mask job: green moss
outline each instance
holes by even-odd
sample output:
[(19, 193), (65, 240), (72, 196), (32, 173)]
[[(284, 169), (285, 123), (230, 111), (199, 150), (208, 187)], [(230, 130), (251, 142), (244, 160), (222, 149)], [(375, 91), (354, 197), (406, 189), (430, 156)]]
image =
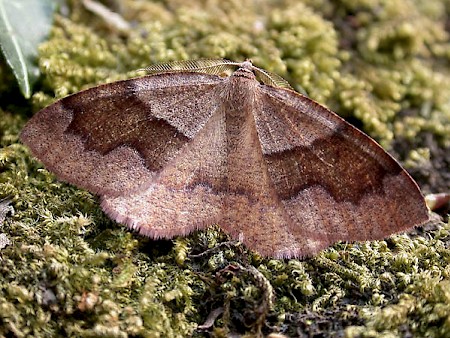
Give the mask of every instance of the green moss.
[[(18, 134), (31, 111), (22, 101), (9, 99), (13, 80), (2, 65), (0, 94), (3, 99), (0, 114), (0, 198), (9, 197), (16, 212), (8, 214), (0, 230), (11, 243), (0, 249), (0, 336), (165, 337), (205, 336), (195, 328), (218, 309), (222, 311), (210, 329), (217, 338), (237, 332), (252, 335), (279, 331), (294, 337), (299, 330), (311, 335), (330, 335), (345, 334), (350, 337), (381, 337), (405, 335), (444, 337), (450, 333), (448, 299), (450, 253), (447, 246), (450, 224), (440, 225), (422, 235), (399, 235), (385, 241), (337, 245), (306, 261), (264, 259), (237, 243), (232, 242), (216, 227), (171, 241), (153, 241), (133, 234), (124, 227), (109, 220), (100, 210), (97, 199), (89, 193), (60, 182), (41, 165), (18, 140)], [(236, 60), (251, 58), (256, 65), (285, 77), (297, 89), (304, 88), (310, 96), (349, 119), (389, 148), (395, 148), (409, 169), (426, 168), (428, 175), (419, 183), (438, 189), (433, 177), (446, 175), (431, 167), (433, 157), (450, 146), (450, 82), (449, 78), (450, 44), (445, 26), (450, 8), (448, 1), (379, 0), (341, 1), (263, 1), (245, 4), (238, 0), (185, 2), (176, 0), (154, 3), (129, 0), (118, 10), (134, 29), (119, 33), (76, 1), (70, 3), (70, 17), (57, 16), (50, 39), (41, 46), (39, 62), (43, 79), (32, 99), (35, 111), (63, 96), (100, 83), (137, 76), (136, 70), (156, 62), (207, 57), (223, 57)], [(431, 137), (435, 142), (437, 150), (426, 142)]]
[[(398, 301), (383, 308), (367, 308), (361, 310), (361, 314), (367, 321), (365, 326), (348, 327), (346, 331), (348, 337), (373, 337), (400, 336), (404, 335), (406, 330), (413, 336), (444, 337), (448, 335), (449, 330), (450, 302), (449, 283), (450, 271), (448, 263), (449, 258), (440, 256), (442, 248), (438, 248), (430, 253), (429, 247), (417, 247), (421, 253), (412, 262), (410, 257), (399, 258), (410, 270), (412, 274), (405, 273), (399, 274), (406, 288), (406, 292), (400, 295)], [(426, 266), (420, 267), (420, 260), (424, 260)], [(443, 236), (448, 237), (448, 229)], [(443, 264), (436, 264), (440, 260)]]

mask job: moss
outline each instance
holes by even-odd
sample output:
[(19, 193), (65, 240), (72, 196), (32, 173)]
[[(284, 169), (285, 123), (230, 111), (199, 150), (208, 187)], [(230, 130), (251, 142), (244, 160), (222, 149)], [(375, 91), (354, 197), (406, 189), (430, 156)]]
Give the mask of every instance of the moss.
[[(195, 327), (205, 322), (209, 314), (221, 313), (208, 329), (217, 337), (235, 333), (252, 334), (280, 332), (293, 337), (300, 331), (310, 335), (364, 337), (408, 335), (442, 337), (450, 333), (448, 299), (450, 253), (448, 247), (449, 224), (442, 224), (425, 232), (394, 236), (385, 241), (348, 244), (340, 243), (305, 261), (264, 259), (238, 243), (232, 242), (216, 227), (171, 241), (153, 241), (136, 235), (108, 219), (100, 210), (97, 199), (89, 193), (60, 182), (41, 165), (18, 140), (18, 134), (32, 110), (26, 103), (10, 95), (14, 82), (2, 66), (0, 125), (0, 198), (10, 197), (15, 213), (9, 213), (0, 228), (10, 243), (0, 249), (0, 335), (8, 336), (175, 337), (208, 335)], [(435, 191), (445, 188), (445, 166), (433, 167), (436, 153), (442, 163), (450, 163), (445, 151), (450, 145), (449, 63), (450, 47), (446, 25), (450, 6), (448, 1), (378, 0), (340, 1), (263, 1), (246, 4), (236, 0), (194, 1), (187, 6), (184, 1), (144, 2), (130, 0), (115, 8), (134, 28), (118, 32), (74, 0), (69, 5), (70, 17), (57, 16), (50, 39), (40, 47), (39, 62), (43, 78), (32, 99), (34, 111), (63, 96), (100, 83), (137, 76), (136, 70), (156, 62), (207, 57), (223, 57), (236, 60), (251, 58), (256, 65), (285, 77), (295, 89), (304, 88), (309, 96), (332, 108), (394, 151), (412, 172), (424, 167), (427, 175), (420, 176), (419, 184)]]
[[(412, 262), (406, 255), (402, 260), (413, 274), (407, 277), (403, 272), (400, 276), (406, 287), (406, 292), (400, 295), (398, 301), (383, 308), (366, 308), (361, 311), (362, 316), (367, 320), (366, 325), (346, 328), (347, 337), (370, 337), (401, 336), (407, 333), (413, 336), (444, 337), (448, 335), (449, 329), (450, 308), (449, 303), (449, 276), (448, 257), (439, 256), (439, 247), (434, 253), (430, 254), (428, 248), (423, 247), (419, 250), (423, 253), (417, 256)], [(424, 260), (429, 267), (418, 268), (420, 259)], [(434, 263), (439, 260), (443, 261), (443, 265)], [(448, 237), (448, 232), (444, 231), (444, 236)], [(424, 254), (429, 257), (424, 258)]]

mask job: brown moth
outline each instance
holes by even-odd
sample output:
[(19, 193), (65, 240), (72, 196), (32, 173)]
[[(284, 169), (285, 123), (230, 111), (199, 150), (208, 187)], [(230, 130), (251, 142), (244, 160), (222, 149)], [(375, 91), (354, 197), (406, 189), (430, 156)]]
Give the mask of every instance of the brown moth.
[[(281, 77), (257, 68), (249, 61), (237, 63), (226, 60), (201, 60), (179, 62), (147, 68), (149, 72), (163, 72), (138, 78), (101, 85), (64, 98), (38, 112), (22, 130), (21, 139), (38, 159), (60, 179), (100, 195), (102, 208), (111, 218), (153, 238), (170, 238), (217, 224), (228, 234), (263, 255), (281, 258), (310, 256), (338, 241), (354, 241), (380, 239), (424, 223), (429, 219), (425, 201), (417, 185), (403, 168), (372, 139), (320, 104), (292, 90)], [(217, 75), (230, 68), (235, 70), (229, 77), (222, 77)]]

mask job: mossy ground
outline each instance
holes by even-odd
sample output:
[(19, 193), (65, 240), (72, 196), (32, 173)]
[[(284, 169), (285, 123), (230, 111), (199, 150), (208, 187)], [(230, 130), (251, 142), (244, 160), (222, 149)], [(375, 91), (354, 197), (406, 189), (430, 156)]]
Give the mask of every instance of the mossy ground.
[[(118, 31), (76, 1), (69, 3), (69, 17), (57, 16), (49, 41), (41, 46), (39, 64), (43, 75), (30, 104), (21, 99), (5, 66), (1, 65), (0, 156), (0, 197), (10, 200), (14, 213), (2, 203), (0, 230), (3, 240), (0, 251), (0, 336), (165, 337), (208, 336), (208, 331), (219, 338), (234, 333), (253, 335), (279, 332), (288, 336), (409, 337), (450, 337), (450, 273), (449, 224), (441, 223), (382, 241), (336, 245), (305, 261), (265, 259), (226, 238), (216, 227), (171, 241), (155, 241), (136, 235), (110, 220), (102, 213), (96, 197), (87, 192), (60, 182), (41, 165), (18, 140), (18, 133), (31, 114), (58, 98), (96, 84), (134, 76), (136, 70), (156, 62), (207, 57), (240, 60), (251, 58), (254, 64), (283, 76), (297, 89), (303, 88), (309, 96), (328, 106), (374, 137), (403, 163), (415, 177), (425, 193), (445, 191), (450, 186), (450, 85), (449, 0), (421, 0), (254, 1), (243, 4), (242, 0), (190, 1), (155, 1), (113, 1), (115, 8), (132, 26), (130, 30)], [(210, 313), (216, 317), (213, 326), (206, 323)]]

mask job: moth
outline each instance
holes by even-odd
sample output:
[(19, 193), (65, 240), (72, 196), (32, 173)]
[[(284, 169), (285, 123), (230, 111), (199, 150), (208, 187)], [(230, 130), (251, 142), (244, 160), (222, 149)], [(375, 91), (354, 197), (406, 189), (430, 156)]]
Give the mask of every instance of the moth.
[[(198, 60), (176, 62), (147, 68), (151, 75), (97, 86), (61, 99), (35, 114), (23, 129), (20, 139), (44, 165), (60, 179), (99, 195), (102, 209), (114, 220), (153, 238), (173, 238), (217, 223), (227, 234), (264, 256), (283, 258), (310, 256), (338, 241), (358, 241), (380, 239), (424, 223), (429, 219), (427, 207), (418, 186), (403, 168), (372, 139), (317, 102), (292, 90), (285, 80), (277, 75), (255, 67), (249, 60), (239, 63), (226, 60)], [(230, 76), (218, 76), (228, 69), (234, 70)]]

